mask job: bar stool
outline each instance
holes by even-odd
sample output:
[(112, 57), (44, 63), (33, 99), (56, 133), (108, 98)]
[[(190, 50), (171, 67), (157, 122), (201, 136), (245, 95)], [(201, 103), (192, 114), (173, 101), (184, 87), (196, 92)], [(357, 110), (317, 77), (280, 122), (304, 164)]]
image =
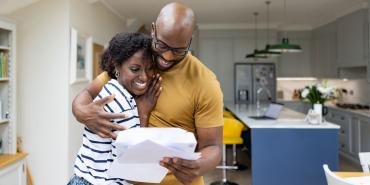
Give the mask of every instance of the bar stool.
[(227, 176), (226, 171), (228, 169), (236, 169), (239, 167), (235, 166), (227, 166), (226, 163), (226, 145), (231, 145), (242, 144), (243, 142), (241, 135), (242, 130), (244, 126), (241, 122), (235, 119), (231, 118), (224, 118), (223, 137), (223, 149), (222, 162), (222, 166), (217, 166), (218, 169), (222, 169), (222, 180), (220, 181), (212, 182), (211, 185), (237, 185), (237, 183), (233, 182), (227, 180)]
[[(233, 153), (233, 160), (232, 162), (233, 166), (237, 166), (238, 168), (236, 169), (242, 171), (247, 169), (247, 166), (245, 165), (239, 164), (236, 159), (237, 157), (236, 145), (232, 145)], [(237, 119), (232, 112), (225, 110), (223, 112), (223, 117), (226, 118), (232, 118)], [(241, 124), (243, 128), (242, 132), (243, 131), (247, 131), (248, 129), (243, 123), (239, 122), (239, 124)], [(245, 145), (244, 147), (246, 148)]]

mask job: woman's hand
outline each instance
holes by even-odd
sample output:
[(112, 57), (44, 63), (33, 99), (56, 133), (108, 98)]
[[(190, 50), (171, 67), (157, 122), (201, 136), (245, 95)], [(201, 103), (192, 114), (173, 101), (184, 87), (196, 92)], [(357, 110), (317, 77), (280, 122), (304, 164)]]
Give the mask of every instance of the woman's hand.
[(155, 107), (156, 103), (161, 91), (162, 91), (161, 82), (161, 78), (159, 74), (156, 74), (151, 81), (148, 88), (147, 92), (144, 94), (135, 98), (135, 99), (138, 109), (140, 120), (140, 125), (145, 128), (148, 124), (149, 117), (150, 113), (153, 109)]
[(201, 167), (199, 159), (197, 160), (188, 160), (177, 158), (171, 158), (165, 157), (167, 158), (163, 158), (160, 162), (160, 166), (161, 165), (171, 171), (177, 179), (179, 181), (185, 185), (191, 184), (192, 181), (199, 176), (201, 176), (201, 172), (200, 171)]

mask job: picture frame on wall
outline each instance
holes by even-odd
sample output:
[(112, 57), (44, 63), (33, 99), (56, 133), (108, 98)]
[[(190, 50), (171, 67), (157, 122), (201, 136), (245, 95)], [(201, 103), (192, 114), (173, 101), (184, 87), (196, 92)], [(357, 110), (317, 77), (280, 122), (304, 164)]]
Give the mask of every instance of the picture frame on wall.
[(88, 35), (80, 33), (74, 28), (71, 28), (70, 49), (70, 84), (72, 84), (89, 81), (92, 79), (92, 37)]

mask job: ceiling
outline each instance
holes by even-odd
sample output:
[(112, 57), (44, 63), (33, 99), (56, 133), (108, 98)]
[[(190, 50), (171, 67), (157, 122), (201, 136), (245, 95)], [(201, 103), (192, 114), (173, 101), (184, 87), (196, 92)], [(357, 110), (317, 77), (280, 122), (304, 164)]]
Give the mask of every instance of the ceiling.
[[(287, 15), (284, 19), (284, 0), (271, 0), (270, 11), (270, 23), (271, 27), (275, 27), (281, 29), (311, 29), (334, 20), (338, 17), (367, 6), (367, 0), (286, 0), (287, 8)], [(252, 27), (254, 22), (253, 12), (259, 12), (258, 22), (266, 26), (266, 7), (265, 0), (178, 0), (193, 8), (197, 17), (197, 21), (201, 28), (218, 28), (239, 28)], [(155, 20), (162, 6), (174, 0), (100, 0), (102, 1), (123, 17), (137, 18), (147, 25)]]
[(40, 0), (0, 0), (0, 15), (5, 14), (7, 14), (24, 7), (36, 2)]
[[(271, 0), (270, 11), (270, 25), (272, 28), (285, 29), (311, 29), (332, 21), (341, 16), (367, 6), (367, 0), (286, 0), (287, 8), (287, 17), (284, 16), (284, 0)], [(266, 26), (266, 9), (265, 0), (178, 0), (193, 8), (197, 17), (197, 21), (200, 28), (252, 28), (254, 21), (253, 12), (259, 12), (258, 21), (262, 26)], [(101, 2), (109, 8), (117, 15), (122, 18), (135, 19), (147, 25), (154, 21), (162, 6), (174, 0), (86, 0), (91, 3)], [(0, 0), (0, 14), (7, 14), (13, 11), (38, 1), (39, 0)]]

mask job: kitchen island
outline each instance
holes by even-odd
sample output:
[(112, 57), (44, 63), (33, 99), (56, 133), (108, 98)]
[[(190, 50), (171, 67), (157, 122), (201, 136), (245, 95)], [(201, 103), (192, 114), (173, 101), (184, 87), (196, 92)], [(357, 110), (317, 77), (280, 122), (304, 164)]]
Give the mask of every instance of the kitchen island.
[(312, 125), (305, 122), (304, 119), (305, 115), (297, 112), (290, 109), (284, 108), (277, 120), (256, 120), (249, 117), (263, 115), (268, 105), (262, 106), (258, 110), (255, 105), (237, 104), (225, 102), (225, 107), (230, 111), (248, 127), (250, 128), (251, 149), (251, 161), (252, 185), (326, 185), (326, 180), (322, 165), (327, 163), (332, 170), (338, 170), (338, 138), (339, 126), (328, 122), (318, 125)]

